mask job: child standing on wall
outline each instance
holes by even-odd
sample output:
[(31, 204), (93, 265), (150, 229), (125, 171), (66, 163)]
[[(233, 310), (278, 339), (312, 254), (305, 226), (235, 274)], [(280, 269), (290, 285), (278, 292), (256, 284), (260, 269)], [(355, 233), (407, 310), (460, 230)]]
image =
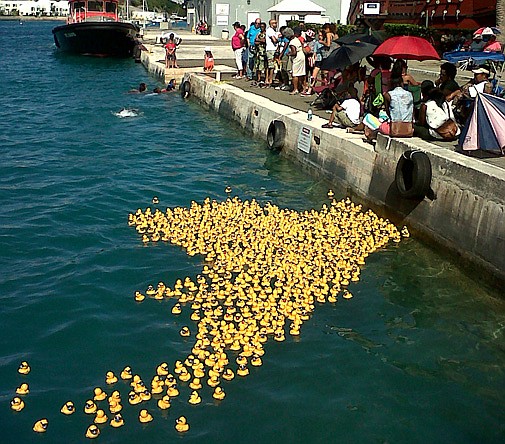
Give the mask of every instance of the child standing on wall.
[(205, 54), (204, 59), (204, 72), (209, 72), (213, 70), (214, 68), (214, 59), (211, 48), (207, 46), (204, 49)]

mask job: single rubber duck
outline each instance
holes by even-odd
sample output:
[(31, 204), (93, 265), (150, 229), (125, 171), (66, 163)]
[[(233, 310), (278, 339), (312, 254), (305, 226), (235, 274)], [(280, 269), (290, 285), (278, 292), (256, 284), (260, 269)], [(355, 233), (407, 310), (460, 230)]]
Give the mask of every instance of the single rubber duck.
[(147, 423), (152, 421), (153, 419), (152, 415), (146, 409), (142, 409), (139, 414), (139, 421), (142, 423)]
[(136, 302), (141, 302), (147, 297), (138, 291), (136, 291), (135, 294), (134, 298)]
[(193, 405), (201, 403), (201, 398), (198, 393), (197, 391), (193, 391), (191, 394), (189, 399), (188, 402)]
[(184, 326), (180, 331), (180, 335), (183, 337), (189, 337), (191, 333), (190, 332), (189, 328), (186, 326)]
[(127, 380), (132, 379), (132, 371), (130, 366), (126, 366), (122, 371), (120, 376), (123, 380)]
[(238, 369), (237, 370), (237, 374), (240, 376), (246, 376), (250, 373), (249, 372), (248, 368), (244, 365), (240, 365)]
[(106, 375), (106, 381), (105, 379), (106, 384), (111, 385), (111, 384), (115, 384), (118, 380), (118, 379), (114, 374), (112, 371), (108, 371)]
[(89, 400), (85, 402), (84, 412), (87, 414), (92, 414), (96, 413), (97, 409), (97, 405), (92, 401), (94, 400)]
[(155, 195), (152, 199), (152, 203), (156, 205), (159, 204), (159, 198), (156, 196)]
[(128, 400), (131, 405), (136, 405), (143, 401), (142, 400), (140, 396), (136, 392), (132, 391), (131, 391), (128, 396)]
[(68, 401), (61, 407), (60, 411), (62, 414), (69, 415), (73, 414), (75, 411), (75, 407), (72, 401)]
[(85, 435), (87, 438), (92, 439), (96, 438), (99, 436), (100, 432), (99, 428), (95, 425), (93, 424), (88, 427), (88, 428)]
[(105, 410), (100, 409), (98, 411), (97, 409), (96, 415), (94, 421), (97, 424), (102, 424), (107, 422), (108, 420), (108, 418), (104, 411)]
[(162, 362), (157, 368), (157, 375), (161, 376), (165, 376), (169, 374), (169, 368), (167, 363), (166, 362)]
[(114, 390), (111, 395), (108, 399), (109, 403), (112, 401), (121, 402), (121, 398), (120, 393), (118, 390)]
[(24, 402), (21, 398), (17, 397), (14, 397), (11, 401), (11, 409), (17, 412), (20, 412), (25, 406)]
[(157, 404), (160, 409), (164, 410), (170, 408), (171, 404), (170, 403), (170, 398), (168, 395), (164, 395), (160, 400), (159, 399)]
[(48, 425), (48, 420), (44, 418), (39, 420), (34, 424), (33, 428), (33, 432), (34, 431), (38, 433), (42, 433), (46, 432)]
[(224, 390), (220, 387), (216, 387), (213, 394), (213, 398), (220, 400), (224, 399), (225, 395), (225, 394)]
[(171, 398), (175, 397), (179, 395), (179, 391), (176, 385), (174, 385), (167, 388), (167, 395)]
[(106, 399), (107, 397), (107, 395), (101, 388), (97, 387), (94, 390), (94, 398), (92, 398), (96, 401), (102, 401)]
[(140, 397), (142, 401), (148, 401), (150, 400), (152, 396), (150, 391), (147, 389), (140, 393)]
[(120, 402), (113, 400), (111, 401), (109, 401), (109, 409), (112, 414), (116, 414), (120, 412), (122, 409), (123, 408)]
[(16, 390), (16, 394), (21, 395), (27, 395), (29, 392), (29, 385), (26, 383), (22, 383)]
[(18, 368), (18, 372), (21, 374), (26, 375), (30, 372), (31, 369), (29, 365), (26, 361), (22, 361)]
[(181, 305), (178, 303), (176, 303), (171, 310), (172, 314), (177, 315), (181, 313), (182, 311)]
[(190, 427), (185, 417), (184, 416), (180, 416), (177, 420), (176, 418), (175, 427), (175, 429), (179, 432), (183, 433), (188, 431)]
[(194, 390), (198, 390), (202, 388), (202, 385), (200, 379), (197, 377), (196, 377), (189, 383), (189, 387)]
[(111, 421), (110, 424), (112, 427), (116, 428), (120, 427), (124, 425), (124, 421), (121, 415), (121, 414), (117, 413)]
[(228, 368), (223, 372), (222, 377), (222, 378), (228, 381), (231, 381), (234, 377), (234, 372), (230, 369)]

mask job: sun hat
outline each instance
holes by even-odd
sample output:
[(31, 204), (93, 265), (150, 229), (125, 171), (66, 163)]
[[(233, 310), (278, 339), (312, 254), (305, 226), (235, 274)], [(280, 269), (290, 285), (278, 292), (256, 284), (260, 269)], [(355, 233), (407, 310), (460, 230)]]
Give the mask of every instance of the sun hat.
[(205, 52), (210, 52), (212, 51), (210, 46), (206, 46), (204, 49)]
[(472, 72), (475, 74), (485, 74), (489, 75), (490, 73), (490, 71), (489, 70), (482, 67), (472, 70)]
[(315, 36), (315, 31), (311, 29), (310, 29), (306, 31), (306, 36), (310, 38), (314, 38)]

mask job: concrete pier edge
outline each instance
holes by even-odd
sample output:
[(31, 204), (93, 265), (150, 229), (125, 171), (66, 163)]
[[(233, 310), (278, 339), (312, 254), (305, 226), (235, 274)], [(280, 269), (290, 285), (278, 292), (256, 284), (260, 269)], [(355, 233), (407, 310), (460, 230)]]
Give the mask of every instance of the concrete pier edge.
[[(474, 271), (480, 266), (479, 274), (491, 279), (496, 286), (505, 281), (505, 171), (501, 168), (424, 141), (418, 138), (396, 139), (379, 135), (375, 147), (363, 141), (361, 135), (348, 133), (339, 129), (321, 129), (326, 120), (316, 116), (308, 123), (306, 113), (277, 103), (208, 76), (187, 72), (183, 78), (191, 83), (191, 96), (199, 100), (211, 109), (228, 118), (232, 118), (248, 131), (265, 141), (270, 123), (274, 120), (281, 120), (286, 126), (285, 144), (280, 154), (297, 162), (314, 175), (322, 175), (331, 182), (343, 187), (361, 202), (398, 224), (405, 224), (419, 238), (430, 243), (435, 242), (463, 259), (462, 264)], [(433, 199), (411, 200), (400, 197), (395, 184), (395, 173), (398, 160), (406, 150), (420, 150), (427, 154), (431, 163)], [(165, 72), (149, 60), (149, 54), (142, 54), (142, 62), (150, 73), (163, 80)], [(300, 132), (303, 128), (310, 129), (311, 133), (309, 154), (300, 149)]]

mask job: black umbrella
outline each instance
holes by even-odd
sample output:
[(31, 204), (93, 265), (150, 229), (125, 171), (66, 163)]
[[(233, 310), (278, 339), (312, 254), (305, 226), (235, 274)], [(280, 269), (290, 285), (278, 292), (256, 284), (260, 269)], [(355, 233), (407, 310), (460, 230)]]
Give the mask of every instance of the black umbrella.
[(382, 31), (372, 31), (372, 34), (364, 33), (354, 33), (345, 35), (340, 38), (336, 41), (339, 44), (344, 45), (357, 42), (361, 42), (368, 43), (376, 45), (380, 45), (385, 39), (385, 33)]
[(377, 46), (369, 43), (357, 42), (342, 46), (334, 50), (327, 58), (323, 59), (321, 66), (321, 70), (342, 70), (348, 66), (358, 62), (367, 56), (373, 53)]

